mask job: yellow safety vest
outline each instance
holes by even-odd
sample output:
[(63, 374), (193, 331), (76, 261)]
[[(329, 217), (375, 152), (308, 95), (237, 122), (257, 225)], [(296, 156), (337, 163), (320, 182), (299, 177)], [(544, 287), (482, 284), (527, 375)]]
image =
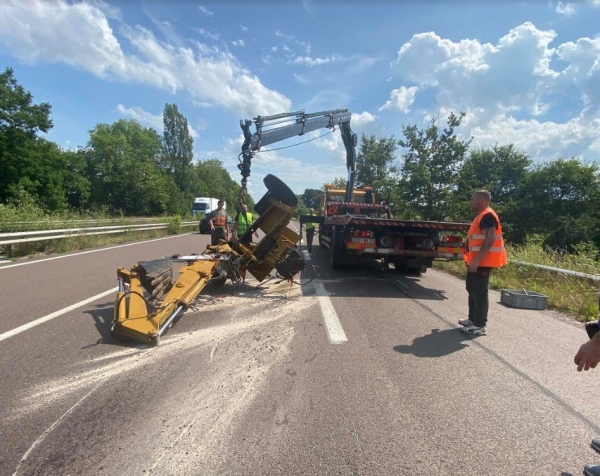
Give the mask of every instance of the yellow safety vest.
[(246, 212), (244, 217), (244, 212), (240, 212), (238, 216), (238, 235), (240, 235), (244, 234), (253, 222), (253, 217), (251, 212)]

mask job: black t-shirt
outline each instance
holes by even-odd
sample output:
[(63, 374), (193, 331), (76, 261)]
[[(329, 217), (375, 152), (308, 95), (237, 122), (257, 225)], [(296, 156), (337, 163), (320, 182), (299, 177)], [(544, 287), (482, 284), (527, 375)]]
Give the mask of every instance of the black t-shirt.
[(494, 216), (492, 213), (486, 213), (482, 218), (480, 222), (480, 227), (482, 230), (487, 228), (491, 228), (498, 229), (498, 221)]

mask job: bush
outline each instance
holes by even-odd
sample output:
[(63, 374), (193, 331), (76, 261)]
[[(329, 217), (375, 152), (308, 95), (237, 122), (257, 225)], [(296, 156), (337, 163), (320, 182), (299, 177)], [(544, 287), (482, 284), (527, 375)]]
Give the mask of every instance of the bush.
[(167, 224), (167, 233), (170, 234), (178, 234), (181, 232), (182, 226), (182, 220), (181, 216), (175, 216), (169, 220)]

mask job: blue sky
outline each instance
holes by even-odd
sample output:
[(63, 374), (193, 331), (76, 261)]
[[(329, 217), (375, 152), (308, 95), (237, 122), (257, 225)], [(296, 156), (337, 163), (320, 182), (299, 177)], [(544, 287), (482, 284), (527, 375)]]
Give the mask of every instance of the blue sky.
[[(459, 134), (474, 139), (474, 146), (514, 143), (538, 162), (574, 156), (596, 161), (600, 155), (600, 0), (582, 0), (577, 2), (531, 1), (390, 1), (297, 0), (244, 2), (240, 1), (129, 1), (3, 0), (0, 4), (0, 67), (12, 66), (20, 83), (34, 94), (35, 100), (52, 103), (54, 127), (46, 136), (66, 148), (85, 145), (94, 125), (131, 117), (161, 132), (164, 103), (175, 103), (188, 119), (194, 139), (195, 159), (219, 158), (238, 182), (237, 157), (243, 142), (238, 120), (300, 109), (310, 112), (349, 107), (354, 132), (401, 137), (401, 125), (416, 124), (424, 127), (433, 116), (444, 120), (450, 111), (468, 112)], [(253, 162), (250, 191), (257, 200), (265, 192), (261, 179), (269, 172), (281, 177), (297, 194), (345, 174), (344, 149), (338, 131), (315, 141), (279, 151), (257, 154)], [(293, 138), (270, 147), (288, 146), (327, 132), (323, 130), (304, 138)]]

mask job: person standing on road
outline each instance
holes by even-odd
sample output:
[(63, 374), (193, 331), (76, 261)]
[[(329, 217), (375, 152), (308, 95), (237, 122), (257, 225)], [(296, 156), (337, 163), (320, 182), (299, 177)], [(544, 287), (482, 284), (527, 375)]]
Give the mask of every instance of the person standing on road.
[[(308, 252), (312, 252), (312, 246), (313, 240), (315, 233), (316, 230), (315, 223), (309, 222), (307, 222), (305, 227), (305, 231), (307, 243), (307, 248)], [(310, 208), (309, 213), (311, 216), (315, 216), (314, 208)]]
[[(234, 220), (234, 230), (237, 234), (238, 240), (248, 229), (253, 223), (253, 216), (251, 212), (248, 212), (248, 208), (246, 204), (241, 204), (241, 210), (237, 214)], [(255, 233), (257, 239), (259, 234)]]
[(223, 200), (219, 200), (217, 209), (213, 211), (210, 220), (209, 220), (211, 232), (211, 245), (217, 245), (220, 239), (227, 240), (230, 232), (229, 225), (230, 218), (223, 208), (224, 204)]
[[(597, 331), (600, 329), (600, 321), (588, 322), (585, 327), (589, 337), (588, 341), (581, 345), (574, 358), (574, 362), (577, 367), (577, 371), (581, 372), (582, 370), (586, 371), (590, 369), (594, 369), (600, 361), (600, 332)], [(588, 476), (600, 476), (600, 465), (584, 465), (584, 474)], [(600, 438), (596, 438), (591, 441), (591, 447), (600, 453)]]
[(488, 291), (489, 278), (491, 270), (507, 265), (507, 257), (502, 234), (502, 229), (497, 213), (490, 207), (491, 195), (487, 190), (478, 190), (471, 197), (471, 207), (477, 214), (468, 231), (466, 247), (464, 258), (467, 266), (466, 289), (468, 293), (468, 303), (469, 313), (468, 318), (459, 320), (459, 324), (463, 326), (463, 332), (472, 335), (486, 335), (486, 328), (488, 317), (489, 302)]

